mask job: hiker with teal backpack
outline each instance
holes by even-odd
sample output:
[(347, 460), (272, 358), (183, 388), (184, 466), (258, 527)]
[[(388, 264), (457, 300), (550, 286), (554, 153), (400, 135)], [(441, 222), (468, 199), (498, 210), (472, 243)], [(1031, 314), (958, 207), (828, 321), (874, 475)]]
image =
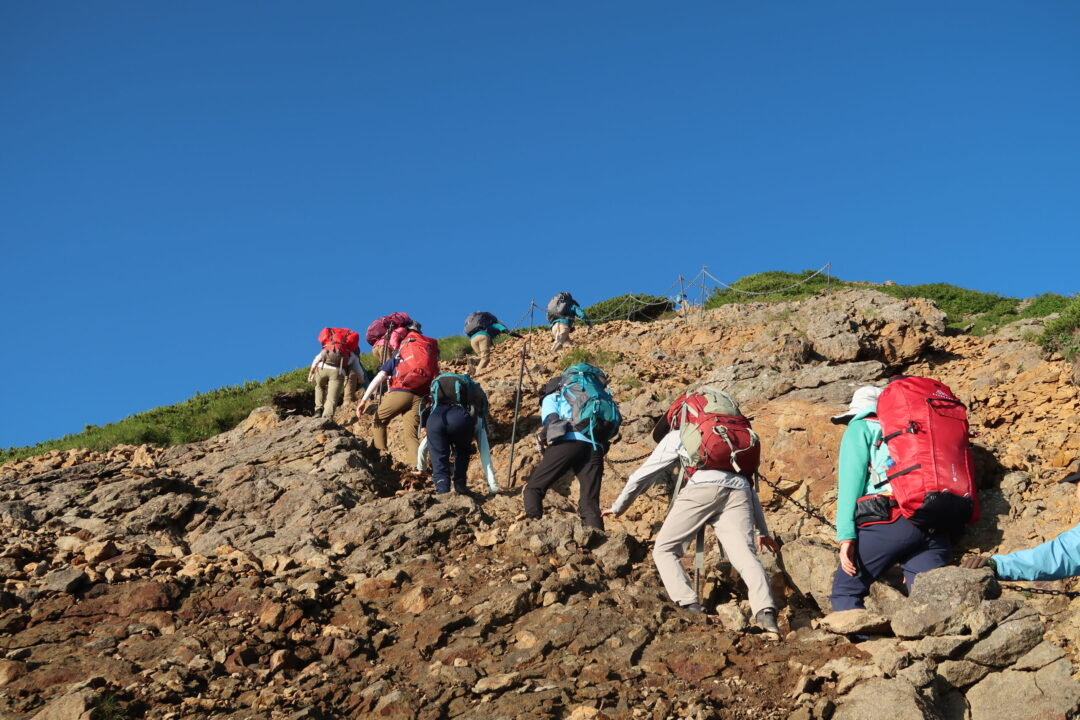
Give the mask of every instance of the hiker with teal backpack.
[(695, 565), (699, 580), (704, 572), (704, 527), (711, 525), (724, 552), (747, 586), (750, 605), (756, 623), (768, 632), (778, 633), (775, 604), (771, 594), (768, 577), (756, 553), (764, 548), (774, 552), (779, 548), (770, 536), (759, 499), (752, 483), (760, 462), (760, 443), (734, 398), (718, 388), (706, 386), (678, 397), (655, 428), (652, 436), (658, 443), (650, 457), (629, 477), (620, 495), (604, 515), (620, 516), (649, 485), (667, 481), (673, 468), (679, 467), (679, 478), (667, 516), (654, 542), (653, 558), (664, 586), (673, 602), (688, 612), (703, 613), (705, 609), (681, 562), (688, 545), (697, 538)]
[(493, 313), (482, 311), (477, 311), (470, 314), (466, 319), (464, 327), (464, 334), (469, 338), (471, 346), (478, 359), (473, 372), (480, 373), (488, 364), (493, 341), (499, 334), (506, 333), (512, 337), (521, 338), (520, 334), (509, 330)]
[(570, 342), (570, 335), (573, 329), (575, 318), (583, 320), (591, 331), (592, 323), (579, 303), (567, 292), (560, 292), (549, 301), (547, 308), (547, 318), (550, 323), (553, 337), (552, 352), (556, 352), (564, 345)]
[(532, 472), (523, 492), (525, 515), (530, 518), (540, 518), (543, 514), (543, 499), (548, 489), (570, 469), (578, 478), (580, 487), (579, 514), (586, 525), (603, 530), (600, 501), (604, 457), (611, 443), (616, 440), (622, 419), (617, 404), (607, 390), (607, 375), (600, 369), (586, 363), (572, 365), (561, 377), (549, 381), (545, 386), (541, 409), (542, 426), (539, 438), (543, 452), (542, 459)]
[[(487, 397), (480, 385), (466, 374), (444, 373), (435, 378), (431, 384), (431, 405), (422, 412), (425, 437), (421, 444), (428, 450), (436, 493), (442, 494), (450, 491), (451, 487), (458, 493), (467, 493), (467, 475), (475, 436), (481, 451), (490, 486), (494, 478), (486, 443)], [(492, 491), (499, 489), (496, 484)]]

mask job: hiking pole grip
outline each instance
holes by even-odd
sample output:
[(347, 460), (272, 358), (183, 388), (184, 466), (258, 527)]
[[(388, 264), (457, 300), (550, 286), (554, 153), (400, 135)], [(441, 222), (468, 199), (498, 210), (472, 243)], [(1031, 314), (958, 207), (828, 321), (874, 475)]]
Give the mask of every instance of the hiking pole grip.
[(511, 443), (506, 485), (507, 490), (512, 489), (514, 484), (514, 470), (513, 472), (516, 444), (516, 432), (520, 409), (523, 379), (525, 367), (526, 343), (522, 346), (518, 381), (515, 398), (515, 406), (512, 427)]

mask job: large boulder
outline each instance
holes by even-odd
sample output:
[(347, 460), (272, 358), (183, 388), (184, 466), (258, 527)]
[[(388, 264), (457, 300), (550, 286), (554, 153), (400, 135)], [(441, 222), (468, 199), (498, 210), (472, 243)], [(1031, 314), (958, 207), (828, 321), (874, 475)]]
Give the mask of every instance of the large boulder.
[(1074, 718), (1080, 711), (1080, 685), (1072, 679), (1072, 664), (1063, 658), (1035, 672), (1011, 670), (991, 674), (968, 691), (967, 696), (971, 711), (971, 720), (1047, 720), (1053, 718)]
[(872, 679), (857, 685), (840, 703), (832, 720), (864, 720), (887, 717), (891, 720), (939, 720), (939, 716), (930, 704), (911, 683), (901, 679)]
[(997, 596), (1001, 591), (990, 569), (971, 570), (957, 567), (944, 567), (922, 573), (917, 576), (907, 603), (900, 606), (892, 619), (892, 628), (895, 634), (901, 637), (916, 638), (928, 635), (957, 635), (970, 631), (972, 622), (971, 616), (985, 600)]
[(833, 575), (837, 566), (837, 558), (835, 550), (819, 543), (804, 539), (798, 539), (783, 546), (781, 553), (783, 568), (792, 586), (804, 595), (814, 600), (823, 612), (829, 612), (831, 608), (830, 595)]

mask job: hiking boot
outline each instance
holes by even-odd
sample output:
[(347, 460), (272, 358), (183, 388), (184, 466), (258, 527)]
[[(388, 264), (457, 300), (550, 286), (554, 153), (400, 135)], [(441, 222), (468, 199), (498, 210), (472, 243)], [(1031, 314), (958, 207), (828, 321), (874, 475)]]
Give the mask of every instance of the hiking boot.
[(705, 614), (705, 609), (702, 604), (695, 602), (685, 605), (680, 605), (679, 608), (693, 614)]
[(776, 610), (773, 608), (764, 608), (755, 615), (755, 623), (767, 632), (779, 634), (780, 632), (776, 619)]

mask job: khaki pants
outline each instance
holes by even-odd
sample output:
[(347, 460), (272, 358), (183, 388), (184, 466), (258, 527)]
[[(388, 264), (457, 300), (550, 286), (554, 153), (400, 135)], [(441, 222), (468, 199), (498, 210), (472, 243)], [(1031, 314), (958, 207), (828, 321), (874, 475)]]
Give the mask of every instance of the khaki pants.
[(766, 573), (756, 554), (754, 529), (753, 506), (748, 489), (739, 490), (712, 484), (698, 484), (690, 483), (680, 491), (655, 540), (653, 556), (662, 581), (670, 597), (676, 604), (685, 605), (698, 601), (690, 580), (681, 563), (681, 559), (696, 536), (699, 528), (707, 524), (711, 525), (728, 559), (747, 585), (750, 605), (754, 614), (766, 607), (775, 607)]
[(403, 416), (403, 441), (406, 447), (406, 457), (401, 461), (413, 468), (416, 468), (419, 443), (418, 437), (420, 397), (408, 391), (389, 391), (384, 394), (375, 413), (373, 425), (373, 438), (376, 449), (387, 451), (387, 426), (394, 417)]
[(342, 402), (343, 396), (343, 383), (344, 379), (336, 368), (321, 368), (316, 371), (315, 382), (315, 414), (327, 418), (332, 418), (335, 410)]
[(570, 324), (561, 322), (555, 322), (552, 326), (552, 330), (553, 342), (551, 351), (556, 352), (565, 344), (570, 343), (570, 338), (571, 328)]
[(488, 365), (492, 346), (492, 340), (486, 333), (475, 333), (470, 340), (471, 347), (479, 358), (475, 368), (475, 372), (481, 371)]
[(377, 372), (378, 367), (387, 361), (393, 354), (388, 345), (385, 344), (374, 347), (372, 351), (377, 360), (376, 371)]

